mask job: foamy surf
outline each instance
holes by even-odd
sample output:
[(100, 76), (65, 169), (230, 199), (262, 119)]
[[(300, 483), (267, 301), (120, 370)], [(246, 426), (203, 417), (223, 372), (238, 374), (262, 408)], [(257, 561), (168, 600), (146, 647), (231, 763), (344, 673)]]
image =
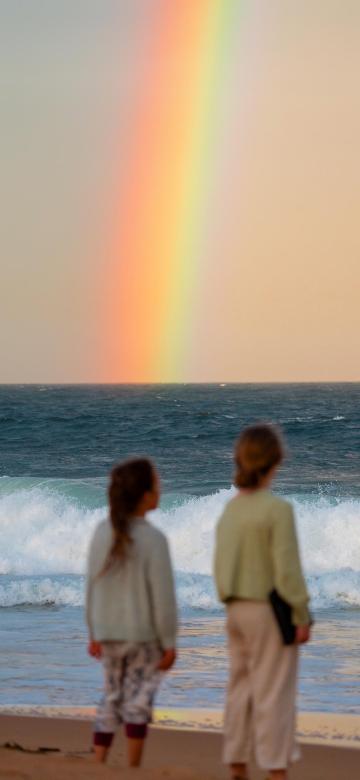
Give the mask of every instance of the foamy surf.
[[(84, 593), (83, 577), (89, 540), (96, 525), (106, 514), (105, 506), (99, 507), (99, 495), (103, 499), (103, 487), (96, 489), (83, 483), (79, 495), (79, 485), (63, 480), (61, 485), (51, 480), (18, 480), (0, 480), (0, 586), (0, 607), (28, 605), (80, 607), (83, 603)], [(360, 500), (343, 500), (320, 496), (296, 497), (292, 499), (295, 508), (302, 556), (315, 608), (338, 607), (360, 607), (360, 535), (359, 530)], [(206, 612), (220, 610), (211, 577), (215, 524), (225, 504), (233, 494), (233, 490), (222, 490), (207, 496), (193, 498), (177, 496), (168, 507), (154, 513), (151, 520), (168, 535), (176, 571), (179, 600), (182, 608)]]

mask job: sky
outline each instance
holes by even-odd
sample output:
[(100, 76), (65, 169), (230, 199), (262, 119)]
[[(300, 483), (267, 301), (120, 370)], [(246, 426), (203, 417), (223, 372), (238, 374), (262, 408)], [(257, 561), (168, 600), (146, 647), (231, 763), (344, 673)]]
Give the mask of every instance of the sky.
[(294, 4), (283, 0), (86, 0), (14, 0), (0, 4), (1, 222), (0, 382), (46, 382), (359, 381), (360, 181), (359, 3), (355, 0), (319, 0)]

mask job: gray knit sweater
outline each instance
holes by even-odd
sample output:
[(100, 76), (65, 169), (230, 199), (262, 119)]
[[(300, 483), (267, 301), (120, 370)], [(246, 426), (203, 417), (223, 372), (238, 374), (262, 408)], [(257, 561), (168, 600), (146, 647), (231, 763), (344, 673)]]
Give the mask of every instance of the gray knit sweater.
[(98, 641), (126, 641), (137, 642), (158, 641), (163, 649), (176, 647), (177, 615), (174, 582), (168, 544), (165, 535), (143, 518), (135, 518), (131, 525), (131, 535), (133, 542), (129, 547), (126, 559), (111, 567), (105, 574), (101, 574), (112, 540), (112, 529), (109, 520), (102, 521), (96, 529), (90, 545), (88, 560), (86, 598), (86, 616), (91, 638)]

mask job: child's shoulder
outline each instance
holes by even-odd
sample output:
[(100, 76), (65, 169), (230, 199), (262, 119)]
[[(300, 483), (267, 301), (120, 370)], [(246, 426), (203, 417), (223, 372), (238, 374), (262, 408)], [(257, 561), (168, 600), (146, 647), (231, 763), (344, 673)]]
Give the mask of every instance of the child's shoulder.
[(234, 512), (236, 514), (239, 508), (238, 494), (231, 497), (224, 505), (221, 513), (220, 518), (227, 518), (233, 516)]
[(234, 519), (236, 516), (236, 499), (237, 498), (233, 497), (227, 501), (223, 507), (221, 512), (219, 515), (217, 525), (218, 529), (224, 529), (233, 523)]
[(280, 496), (275, 495), (271, 494), (272, 499), (270, 507), (271, 509), (271, 515), (273, 519), (279, 521), (283, 521), (287, 523), (292, 521), (294, 514), (292, 504), (287, 500)]
[(136, 527), (135, 534), (135, 538), (138, 544), (149, 551), (151, 550), (160, 552), (162, 549), (164, 552), (168, 545), (167, 537), (160, 529), (147, 520), (143, 520)]
[(158, 541), (166, 541), (166, 536), (159, 528), (154, 525), (147, 519), (142, 522), (140, 526), (139, 526), (141, 534), (149, 539), (153, 540), (154, 542)]
[[(274, 494), (267, 490), (261, 490), (249, 495), (238, 493), (230, 498), (225, 505), (221, 515), (221, 519), (226, 519), (237, 518), (242, 512), (248, 514), (250, 505), (251, 506), (255, 500), (257, 505), (263, 509), (277, 510), (285, 512), (291, 509), (291, 504), (283, 498)], [(249, 500), (244, 501), (244, 498)]]
[(291, 502), (281, 496), (274, 494), (269, 492), (269, 497), (270, 495), (272, 505), (278, 508), (282, 509), (286, 509), (288, 510), (292, 508)]
[(111, 528), (110, 523), (108, 518), (104, 518), (103, 520), (98, 523), (94, 530), (92, 538), (93, 542), (100, 541), (107, 538), (111, 533)]

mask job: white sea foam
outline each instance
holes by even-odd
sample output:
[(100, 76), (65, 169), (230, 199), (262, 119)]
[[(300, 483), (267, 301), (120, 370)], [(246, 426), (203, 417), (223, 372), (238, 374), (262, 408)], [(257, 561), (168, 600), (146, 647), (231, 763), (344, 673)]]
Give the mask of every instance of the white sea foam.
[[(0, 576), (0, 606), (19, 604), (50, 604), (79, 606), (83, 601), (83, 579), (88, 543), (95, 526), (105, 515), (106, 510), (84, 508), (80, 503), (43, 484), (0, 493)], [(360, 606), (360, 500), (338, 500), (320, 496), (303, 498), (293, 497), (303, 560), (315, 606)], [(178, 499), (172, 508), (155, 512), (152, 519), (168, 536), (177, 573), (179, 599), (183, 606), (206, 610), (218, 608), (211, 576), (215, 524), (224, 505), (233, 491), (223, 490), (215, 494), (199, 498)]]
[(83, 578), (71, 576), (66, 580), (61, 578), (48, 576), (39, 578), (28, 577), (24, 578), (13, 578), (5, 577), (0, 583), (0, 607), (5, 607), (25, 605), (48, 606), (48, 605), (61, 606), (82, 606), (84, 599), (84, 593)]
[(15, 573), (20, 574), (83, 573), (89, 538), (96, 524), (104, 515), (104, 510), (89, 510), (67, 498), (45, 487), (34, 487), (29, 489), (21, 489), (0, 495), (0, 574)]

